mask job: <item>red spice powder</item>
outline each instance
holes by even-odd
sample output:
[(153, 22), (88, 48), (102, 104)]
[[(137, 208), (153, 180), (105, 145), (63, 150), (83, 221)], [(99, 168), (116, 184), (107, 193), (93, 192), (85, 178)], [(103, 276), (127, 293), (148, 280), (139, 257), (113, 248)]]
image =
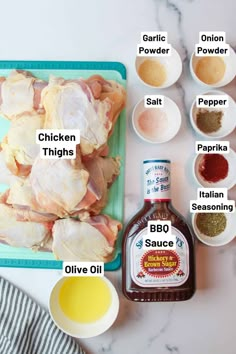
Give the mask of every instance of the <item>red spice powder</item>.
[(229, 170), (228, 162), (223, 155), (217, 154), (205, 154), (201, 163), (199, 166), (199, 172), (200, 174), (206, 181), (211, 182), (217, 182), (226, 178), (228, 174), (228, 168)]

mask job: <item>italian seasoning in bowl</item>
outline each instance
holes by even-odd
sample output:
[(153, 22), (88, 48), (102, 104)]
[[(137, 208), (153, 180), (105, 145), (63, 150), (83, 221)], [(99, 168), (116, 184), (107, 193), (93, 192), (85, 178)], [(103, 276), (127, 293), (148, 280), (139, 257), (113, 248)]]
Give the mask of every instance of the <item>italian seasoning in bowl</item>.
[(198, 213), (196, 219), (196, 225), (201, 233), (202, 233), (207, 236), (212, 237), (216, 236), (223, 232), (225, 230), (227, 221), (224, 213)]
[(221, 246), (226, 244), (233, 240), (236, 235), (236, 217), (235, 213), (197, 213), (193, 214), (192, 219), (192, 224), (194, 232), (196, 236), (200, 241), (209, 246)]

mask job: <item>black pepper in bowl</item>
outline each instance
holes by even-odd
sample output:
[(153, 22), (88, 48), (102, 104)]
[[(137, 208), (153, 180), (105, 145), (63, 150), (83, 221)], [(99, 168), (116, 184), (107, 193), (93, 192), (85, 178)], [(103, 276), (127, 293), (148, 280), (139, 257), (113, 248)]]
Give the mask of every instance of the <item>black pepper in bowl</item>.
[(211, 111), (204, 109), (199, 109), (196, 114), (196, 124), (199, 130), (200, 130), (204, 133), (208, 134), (211, 133), (216, 132), (220, 129), (222, 125), (222, 121), (223, 113), (222, 111)]

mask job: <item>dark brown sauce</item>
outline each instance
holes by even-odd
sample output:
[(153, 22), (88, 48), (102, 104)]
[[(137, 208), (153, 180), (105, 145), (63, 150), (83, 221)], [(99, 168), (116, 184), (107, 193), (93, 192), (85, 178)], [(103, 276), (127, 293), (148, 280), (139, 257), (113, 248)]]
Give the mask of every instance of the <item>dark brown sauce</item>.
[[(129, 223), (124, 233), (122, 249), (123, 251), (123, 263), (122, 270), (123, 282), (122, 280), (124, 294), (129, 300), (146, 302), (159, 301), (181, 301), (190, 299), (193, 295), (195, 291), (195, 267), (194, 244), (194, 240), (189, 228), (183, 217), (173, 208), (170, 201), (160, 202), (145, 201), (143, 208), (139, 211)], [(146, 228), (149, 220), (170, 220), (172, 226), (184, 236), (188, 247), (188, 255), (185, 262), (188, 263), (188, 275), (183, 284), (176, 286), (165, 286), (167, 287), (152, 285), (153, 286), (138, 285), (133, 279), (131, 275), (131, 266), (133, 254), (131, 253), (132, 244), (140, 231)], [(141, 272), (141, 277), (145, 277), (145, 274)]]

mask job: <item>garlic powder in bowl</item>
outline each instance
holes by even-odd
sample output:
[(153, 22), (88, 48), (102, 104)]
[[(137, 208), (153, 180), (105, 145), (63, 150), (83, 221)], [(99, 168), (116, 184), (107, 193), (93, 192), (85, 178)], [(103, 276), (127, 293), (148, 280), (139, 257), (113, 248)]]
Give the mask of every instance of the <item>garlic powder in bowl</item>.
[(150, 87), (161, 88), (165, 88), (170, 86), (174, 84), (179, 78), (182, 72), (182, 62), (180, 57), (177, 51), (172, 47), (170, 56), (156, 56), (152, 57), (142, 56), (137, 56), (135, 64), (137, 74), (140, 80), (145, 84)]

